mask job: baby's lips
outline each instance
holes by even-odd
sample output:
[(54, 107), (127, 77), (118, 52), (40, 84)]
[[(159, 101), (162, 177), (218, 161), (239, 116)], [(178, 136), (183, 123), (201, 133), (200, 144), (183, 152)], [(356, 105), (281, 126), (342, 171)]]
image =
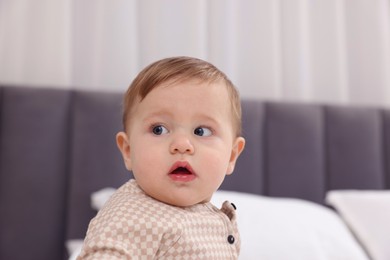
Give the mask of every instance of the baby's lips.
[(169, 169), (169, 174), (172, 174), (177, 170), (181, 168), (183, 169), (183, 168), (187, 170), (190, 174), (195, 174), (195, 173), (192, 168), (191, 166), (188, 162), (184, 161), (179, 161), (175, 163), (174, 163), (170, 170)]
[(169, 175), (170, 178), (175, 182), (183, 183), (187, 183), (192, 181), (196, 179), (197, 177), (195, 173), (188, 162), (183, 161), (179, 161), (175, 163), (174, 163), (170, 170)]

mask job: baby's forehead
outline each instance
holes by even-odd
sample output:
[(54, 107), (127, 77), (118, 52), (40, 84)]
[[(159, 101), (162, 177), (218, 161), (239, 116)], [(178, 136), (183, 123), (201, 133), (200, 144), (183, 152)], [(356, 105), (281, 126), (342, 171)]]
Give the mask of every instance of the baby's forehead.
[(214, 83), (210, 82), (205, 82), (195, 79), (196, 80), (176, 81), (168, 81), (157, 86), (146, 94), (143, 98), (140, 95), (133, 103), (133, 107), (131, 110), (136, 112), (140, 106), (144, 109), (152, 109), (157, 110), (161, 108), (176, 107), (183, 103), (186, 105), (181, 109), (188, 109), (189, 106), (196, 107), (201, 110), (202, 106), (212, 106), (225, 107), (226, 105), (230, 106), (231, 102), (224, 99), (229, 99), (229, 95), (225, 85), (219, 82)]
[(224, 82), (220, 81), (209, 81), (203, 80), (196, 78), (192, 78), (188, 79), (180, 79), (168, 80), (157, 85), (150, 89), (142, 95), (138, 95), (137, 101), (142, 104), (143, 100), (149, 96), (164, 95), (170, 96), (171, 93), (177, 94), (178, 92), (183, 98), (188, 97), (197, 98), (200, 94), (202, 98), (210, 93), (210, 94), (218, 92), (218, 96), (219, 98), (223, 97), (230, 98), (228, 88)]

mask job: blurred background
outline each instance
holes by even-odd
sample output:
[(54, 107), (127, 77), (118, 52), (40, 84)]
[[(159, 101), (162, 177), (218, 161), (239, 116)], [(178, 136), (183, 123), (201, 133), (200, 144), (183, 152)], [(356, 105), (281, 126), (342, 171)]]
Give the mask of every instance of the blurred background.
[(101, 90), (124, 92), (138, 72), (145, 66), (158, 59), (170, 56), (185, 55), (198, 57), (210, 61), (226, 73), (238, 87), (243, 98), (254, 98), (268, 100), (289, 100), (296, 101), (389, 106), (390, 102), (390, 0), (163, 0), (0, 0), (0, 84)]

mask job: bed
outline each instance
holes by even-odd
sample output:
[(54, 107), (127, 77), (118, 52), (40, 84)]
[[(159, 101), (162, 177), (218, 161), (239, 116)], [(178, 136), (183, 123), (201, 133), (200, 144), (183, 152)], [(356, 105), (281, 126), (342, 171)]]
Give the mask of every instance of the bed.
[[(390, 112), (387, 108), (251, 100), (243, 100), (243, 132), (247, 145), (237, 164), (234, 174), (227, 177), (214, 199), (216, 204), (226, 198), (236, 203), (243, 237), (242, 259), (292, 259), (296, 256), (308, 256), (300, 259), (365, 259), (390, 259), (390, 252), (384, 245), (390, 242), (390, 227), (388, 222), (390, 209)], [(115, 189), (133, 176), (124, 169), (120, 154), (115, 145), (115, 134), (121, 130), (121, 109), (122, 93), (118, 93), (21, 86), (8, 86), (2, 85), (0, 92), (0, 259), (69, 259), (69, 254), (66, 245), (84, 237), (89, 221), (96, 213), (98, 206), (92, 207), (93, 195), (109, 187)]]

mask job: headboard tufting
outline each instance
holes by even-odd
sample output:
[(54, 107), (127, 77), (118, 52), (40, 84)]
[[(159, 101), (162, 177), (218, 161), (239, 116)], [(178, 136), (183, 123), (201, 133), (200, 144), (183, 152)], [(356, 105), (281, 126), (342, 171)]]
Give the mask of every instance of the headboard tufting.
[(390, 131), (389, 111), (377, 108), (337, 106), (273, 102), (243, 101), (243, 123), (244, 135), (249, 142), (239, 161), (234, 174), (226, 180), (222, 188), (279, 197), (294, 197), (322, 203), (327, 190), (340, 189), (382, 189), (390, 187), (390, 171), (389, 167), (390, 155), (389, 137)]

